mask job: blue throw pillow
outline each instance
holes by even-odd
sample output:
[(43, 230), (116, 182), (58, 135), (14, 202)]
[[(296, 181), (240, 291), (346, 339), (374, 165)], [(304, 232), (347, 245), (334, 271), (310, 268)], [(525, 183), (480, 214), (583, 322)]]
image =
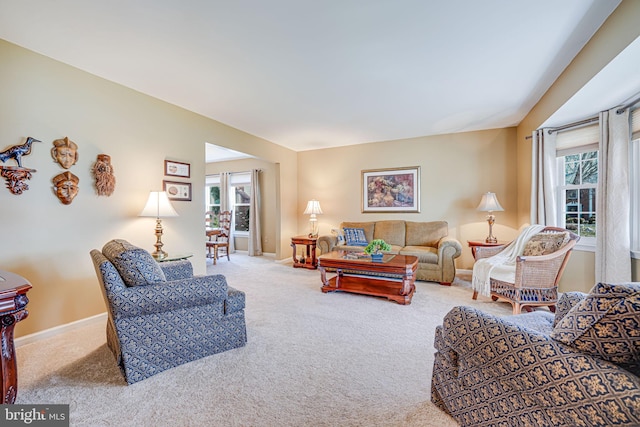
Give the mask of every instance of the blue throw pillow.
[(368, 245), (363, 228), (343, 228), (346, 241), (346, 245), (351, 246), (366, 246)]
[(127, 286), (138, 286), (166, 282), (166, 278), (163, 271), (153, 257), (145, 250), (137, 247), (122, 239), (114, 239), (104, 245), (102, 252), (112, 263), (120, 274), (123, 280)]

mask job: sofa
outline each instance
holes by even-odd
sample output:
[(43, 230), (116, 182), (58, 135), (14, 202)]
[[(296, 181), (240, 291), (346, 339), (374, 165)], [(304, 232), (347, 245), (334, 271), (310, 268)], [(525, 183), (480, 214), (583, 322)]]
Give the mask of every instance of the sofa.
[(407, 255), (415, 255), (418, 259), (418, 267), (416, 273), (416, 280), (438, 282), (443, 285), (450, 285), (456, 275), (455, 259), (461, 255), (462, 248), (460, 242), (453, 238), (448, 236), (448, 226), (447, 221), (417, 222), (398, 220), (383, 220), (364, 222), (344, 222), (340, 224), (339, 232), (334, 235), (320, 236), (317, 241), (317, 246), (322, 254), (336, 250), (355, 251), (362, 251), (366, 245), (374, 239), (381, 239), (392, 246), (388, 253)]
[(245, 293), (227, 285), (224, 275), (193, 276), (192, 264), (187, 260), (157, 263), (148, 252), (131, 244), (125, 240), (115, 239), (104, 245), (101, 251), (95, 249), (90, 252), (107, 309), (108, 318), (106, 328), (107, 344), (129, 385), (171, 368), (203, 357), (244, 346), (247, 340), (244, 310), (245, 306)]
[(435, 346), (436, 350), (431, 386), (433, 403), (449, 414), (462, 426), (586, 426), (640, 426), (640, 287), (640, 283), (614, 284), (599, 283), (588, 293), (570, 292), (560, 295), (555, 315), (545, 310), (523, 314), (497, 317), (469, 307), (455, 307), (444, 317), (442, 325), (436, 328)]

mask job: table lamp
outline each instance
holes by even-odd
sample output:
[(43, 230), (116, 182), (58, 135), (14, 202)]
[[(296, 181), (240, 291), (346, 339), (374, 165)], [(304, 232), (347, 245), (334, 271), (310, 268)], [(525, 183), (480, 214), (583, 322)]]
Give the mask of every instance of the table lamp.
[(497, 243), (497, 238), (492, 235), (492, 228), (495, 221), (495, 216), (491, 213), (494, 211), (504, 211), (504, 210), (498, 201), (495, 193), (491, 192), (486, 192), (488, 193), (483, 194), (481, 201), (477, 208), (478, 211), (489, 212), (487, 219), (489, 226), (489, 235), (486, 239), (486, 243)]
[(313, 238), (318, 238), (317, 214), (323, 214), (319, 201), (314, 199), (309, 201), (308, 202), (304, 214), (310, 214), (309, 224), (310, 228), (310, 232), (308, 237)]
[(156, 250), (151, 254), (155, 259), (162, 260), (168, 256), (167, 252), (162, 250), (163, 245), (161, 238), (163, 231), (161, 222), (163, 217), (176, 217), (178, 214), (170, 203), (166, 192), (157, 192), (151, 191), (146, 204), (139, 216), (150, 217), (156, 217), (156, 223), (155, 234), (157, 239), (155, 244)]

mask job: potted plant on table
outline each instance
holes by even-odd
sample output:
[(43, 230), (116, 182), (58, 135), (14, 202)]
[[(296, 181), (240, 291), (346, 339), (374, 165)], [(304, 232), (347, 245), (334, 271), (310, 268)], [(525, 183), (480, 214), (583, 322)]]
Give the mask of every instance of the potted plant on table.
[(383, 251), (391, 251), (391, 246), (382, 239), (374, 239), (364, 248), (364, 252), (369, 255), (371, 255), (372, 261), (381, 261), (383, 256)]

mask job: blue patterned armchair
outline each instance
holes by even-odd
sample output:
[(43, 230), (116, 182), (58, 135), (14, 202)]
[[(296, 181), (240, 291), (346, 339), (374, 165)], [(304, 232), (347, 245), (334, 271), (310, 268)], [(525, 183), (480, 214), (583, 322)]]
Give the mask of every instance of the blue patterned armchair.
[(147, 251), (134, 246), (123, 240), (112, 240), (103, 247), (102, 252), (94, 249), (90, 252), (108, 310), (108, 319), (106, 331), (108, 346), (113, 353), (129, 385), (168, 369), (209, 355), (244, 346), (247, 340), (244, 311), (245, 303), (244, 293), (228, 286), (223, 275), (193, 276), (192, 264), (187, 260), (157, 263)]
[(601, 284), (595, 286), (589, 294), (574, 292), (562, 294), (558, 302), (556, 314), (541, 311), (499, 318), (469, 307), (455, 307), (444, 318), (443, 325), (437, 327), (435, 342), (436, 352), (431, 386), (433, 402), (463, 426), (640, 426), (640, 284)]

